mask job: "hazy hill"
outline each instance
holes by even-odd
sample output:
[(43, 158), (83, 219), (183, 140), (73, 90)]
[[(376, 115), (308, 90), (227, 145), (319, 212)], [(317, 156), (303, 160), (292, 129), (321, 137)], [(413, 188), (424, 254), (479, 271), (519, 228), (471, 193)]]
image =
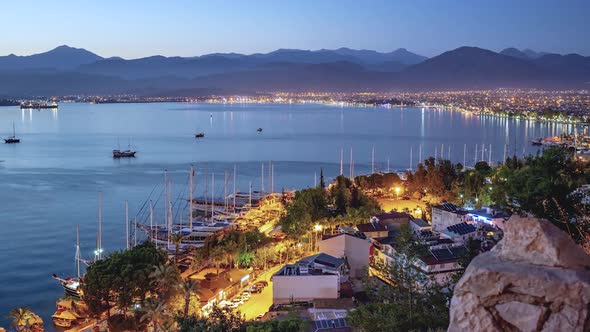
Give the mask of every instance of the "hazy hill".
[(64, 45), (43, 53), (26, 56), (17, 56), (13, 54), (6, 56), (0, 56), (0, 71), (12, 71), (36, 69), (50, 69), (67, 70), (74, 69), (82, 65), (95, 62), (104, 58), (84, 49), (74, 48)]
[(217, 53), (194, 57), (174, 57), (154, 56), (130, 60), (114, 57), (105, 59), (87, 50), (62, 46), (47, 52), (29, 56), (0, 56), (0, 94), (6, 96), (131, 93), (155, 95), (187, 95), (209, 91), (222, 92), (264, 92), (281, 90), (302, 91), (318, 90), (331, 91), (450, 90), (508, 87), (549, 88), (588, 88), (590, 84), (590, 58), (575, 54), (562, 55), (538, 53), (530, 50), (506, 49), (499, 53), (475, 47), (461, 47), (428, 59), (403, 49), (387, 52), (342, 48), (334, 50), (310, 50), (280, 49), (273, 52), (247, 55), (234, 53)]

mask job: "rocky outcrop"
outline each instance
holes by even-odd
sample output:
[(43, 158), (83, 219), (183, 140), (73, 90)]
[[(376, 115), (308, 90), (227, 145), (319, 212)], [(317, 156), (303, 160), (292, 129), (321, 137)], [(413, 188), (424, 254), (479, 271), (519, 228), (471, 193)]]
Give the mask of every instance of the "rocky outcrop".
[(514, 216), (505, 224), (505, 238), (490, 251), (476, 257), (468, 267), (455, 289), (451, 304), (449, 332), (466, 331), (590, 331), (590, 257), (563, 232), (546, 220)]

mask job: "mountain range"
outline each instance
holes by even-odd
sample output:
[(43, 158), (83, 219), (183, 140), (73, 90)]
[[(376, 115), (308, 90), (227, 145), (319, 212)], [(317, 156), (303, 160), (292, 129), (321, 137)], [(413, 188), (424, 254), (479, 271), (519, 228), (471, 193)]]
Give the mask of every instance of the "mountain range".
[(44, 53), (27, 56), (0, 56), (0, 96), (18, 97), (81, 94), (97, 95), (131, 93), (141, 95), (200, 95), (210, 93), (249, 93), (275, 91), (364, 91), (477, 89), (505, 87), (522, 88), (590, 88), (590, 57), (574, 54), (563, 55), (509, 48), (496, 52), (475, 47), (461, 47), (430, 58), (419, 55), (402, 48), (389, 52), (345, 48), (316, 50), (280, 49), (272, 52), (251, 54), (217, 53), (193, 57), (174, 57), (154, 56), (136, 59), (104, 58), (89, 51), (64, 45)]

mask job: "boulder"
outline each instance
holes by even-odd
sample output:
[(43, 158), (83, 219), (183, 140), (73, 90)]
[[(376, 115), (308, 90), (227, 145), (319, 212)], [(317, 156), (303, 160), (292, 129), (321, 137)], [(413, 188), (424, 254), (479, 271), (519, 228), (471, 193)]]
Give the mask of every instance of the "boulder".
[(456, 286), (451, 302), (449, 331), (590, 331), (590, 257), (563, 232), (546, 220), (514, 216), (506, 224), (504, 239), (492, 250), (475, 257)]

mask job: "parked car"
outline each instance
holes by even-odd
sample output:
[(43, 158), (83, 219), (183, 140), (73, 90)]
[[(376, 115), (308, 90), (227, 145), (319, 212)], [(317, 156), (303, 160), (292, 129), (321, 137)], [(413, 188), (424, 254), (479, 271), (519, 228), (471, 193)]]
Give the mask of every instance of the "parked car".
[(252, 286), (251, 288), (250, 286), (249, 292), (254, 294), (255, 293), (261, 293), (263, 288), (263, 287)]
[(263, 287), (264, 287), (268, 286), (268, 282), (264, 280), (260, 281), (259, 281), (254, 284), (254, 286), (261, 285)]
[(264, 316), (264, 314), (260, 314), (256, 316), (255, 320), (257, 321), (261, 321)]

